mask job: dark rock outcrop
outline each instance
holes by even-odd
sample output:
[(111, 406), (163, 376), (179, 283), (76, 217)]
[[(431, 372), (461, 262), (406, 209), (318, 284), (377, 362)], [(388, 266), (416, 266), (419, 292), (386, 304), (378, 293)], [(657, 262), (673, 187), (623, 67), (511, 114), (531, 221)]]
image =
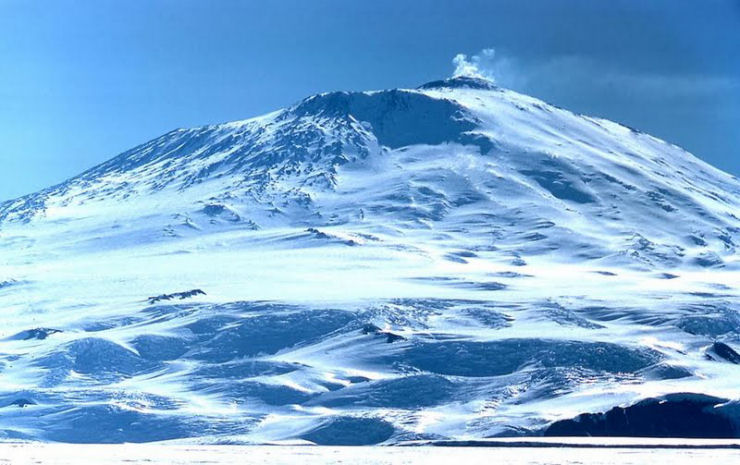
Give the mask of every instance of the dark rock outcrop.
[(717, 357), (734, 364), (740, 364), (740, 354), (727, 344), (718, 341), (713, 343), (709, 351), (710, 352)]
[(177, 298), (181, 300), (198, 295), (206, 295), (206, 293), (200, 289), (195, 289), (187, 291), (173, 293), (171, 294), (161, 294), (163, 295), (149, 297), (147, 300), (149, 304), (153, 304), (162, 301), (166, 301), (171, 300)]
[(50, 328), (34, 328), (32, 329), (24, 330), (10, 337), (11, 340), (29, 340), (33, 339), (42, 340), (53, 334), (62, 332), (61, 330)]

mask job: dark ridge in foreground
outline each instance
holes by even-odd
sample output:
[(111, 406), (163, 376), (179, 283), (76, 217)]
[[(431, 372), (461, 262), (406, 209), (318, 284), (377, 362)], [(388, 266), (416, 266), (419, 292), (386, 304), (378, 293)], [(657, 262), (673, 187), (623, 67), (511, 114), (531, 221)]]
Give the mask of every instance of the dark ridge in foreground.
[(728, 400), (700, 394), (681, 393), (646, 399), (628, 407), (616, 407), (604, 413), (586, 413), (569, 420), (556, 421), (543, 432), (545, 436), (571, 437), (576, 436), (613, 437), (704, 438), (729, 439), (740, 438), (740, 425), (726, 411), (733, 407)]
[(523, 438), (512, 441), (496, 439), (466, 440), (450, 440), (414, 441), (398, 444), (402, 447), (416, 446), (457, 447), (484, 447), (507, 448), (563, 448), (586, 449), (688, 449), (696, 450), (701, 449), (740, 449), (740, 443), (734, 442), (724, 443), (697, 443), (693, 442), (679, 443), (675, 442), (665, 443), (650, 441), (651, 438), (640, 438), (647, 440), (643, 442), (610, 443), (588, 442), (575, 442), (569, 441), (565, 438), (556, 438), (552, 441), (544, 441), (538, 438)]

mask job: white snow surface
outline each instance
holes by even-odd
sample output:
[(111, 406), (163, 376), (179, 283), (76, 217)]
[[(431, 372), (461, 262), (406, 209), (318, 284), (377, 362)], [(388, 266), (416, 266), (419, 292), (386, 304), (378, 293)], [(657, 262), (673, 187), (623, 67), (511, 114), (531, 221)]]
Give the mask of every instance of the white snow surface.
[[(124, 153), (61, 184), (0, 205), (0, 432), (5, 438), (71, 442), (129, 442), (176, 439), (237, 443), (289, 441), (372, 443), (537, 434), (553, 421), (671, 393), (692, 392), (738, 400), (740, 366), (710, 352), (715, 340), (740, 350), (740, 182), (674, 145), (610, 121), (579, 115), (480, 80), (456, 78), (411, 89), (320, 94), (274, 113), (242, 121), (171, 132)], [(150, 302), (148, 298), (196, 289), (206, 293)]]
[(218, 463), (240, 465), (246, 461), (251, 464), (287, 465), (382, 464), (415, 464), (444, 465), (459, 461), (470, 465), (489, 464), (495, 457), (495, 463), (503, 465), (643, 465), (649, 463), (670, 463), (674, 465), (695, 465), (699, 463), (720, 463), (724, 465), (734, 465), (740, 462), (735, 449), (630, 449), (514, 448), (360, 447), (241, 446), (179, 446), (155, 444), (119, 445), (22, 444), (5, 445), (0, 443), (0, 464), (28, 465), (115, 465), (135, 463), (145, 463), (155, 465)]

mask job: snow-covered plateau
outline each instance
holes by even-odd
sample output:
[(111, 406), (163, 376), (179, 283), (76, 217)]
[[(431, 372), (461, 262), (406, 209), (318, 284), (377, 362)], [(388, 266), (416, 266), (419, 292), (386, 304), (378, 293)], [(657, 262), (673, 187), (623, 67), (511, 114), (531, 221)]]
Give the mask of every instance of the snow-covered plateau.
[(247, 120), (171, 132), (128, 151), (61, 184), (0, 204), (0, 434), (4, 439), (73, 442), (136, 442), (169, 440), (226, 444), (290, 442), (332, 445), (394, 444), (406, 441), (467, 441), (500, 436), (555, 435), (740, 437), (740, 181), (671, 144), (607, 120), (578, 115), (476, 78), (458, 77), (410, 89), (319, 94), (277, 112)]

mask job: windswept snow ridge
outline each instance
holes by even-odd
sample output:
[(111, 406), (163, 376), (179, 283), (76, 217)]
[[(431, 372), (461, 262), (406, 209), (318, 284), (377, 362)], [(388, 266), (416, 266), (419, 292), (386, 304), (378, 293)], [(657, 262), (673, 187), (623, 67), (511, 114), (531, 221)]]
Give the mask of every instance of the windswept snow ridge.
[[(410, 89), (319, 94), (286, 109), (253, 119), (167, 133), (59, 185), (0, 205), (0, 303), (4, 312), (0, 340), (0, 433), (5, 438), (73, 442), (137, 442), (177, 439), (214, 443), (305, 441), (322, 444), (370, 444), (420, 440), (472, 440), (495, 436), (553, 433), (584, 434), (657, 430), (670, 437), (672, 422), (655, 420), (663, 412), (700, 411), (723, 437), (739, 436), (740, 314), (740, 182), (673, 145), (609, 121), (578, 115), (474, 78), (458, 77)], [(614, 415), (632, 415), (630, 426), (608, 423)], [(681, 407), (653, 407), (669, 399)]]

